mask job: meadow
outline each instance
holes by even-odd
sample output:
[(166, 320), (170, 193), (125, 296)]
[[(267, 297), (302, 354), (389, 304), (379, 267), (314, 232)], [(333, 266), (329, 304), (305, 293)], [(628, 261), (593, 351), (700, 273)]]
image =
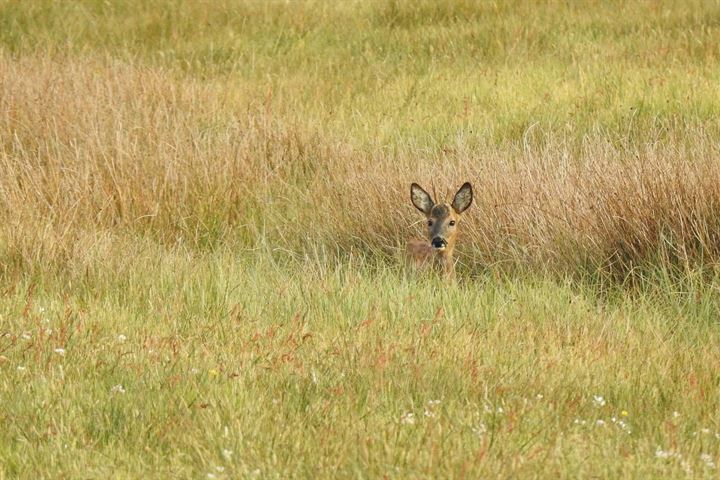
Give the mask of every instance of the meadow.
[[(720, 62), (720, 1), (394, 1), (331, 1), (0, 0), (0, 478), (717, 478), (720, 459)], [(406, 240), (422, 236), (423, 218), (409, 202), (409, 184), (414, 181), (447, 197), (465, 181), (474, 183), (475, 201), (463, 218), (456, 281), (406, 268), (402, 255)]]

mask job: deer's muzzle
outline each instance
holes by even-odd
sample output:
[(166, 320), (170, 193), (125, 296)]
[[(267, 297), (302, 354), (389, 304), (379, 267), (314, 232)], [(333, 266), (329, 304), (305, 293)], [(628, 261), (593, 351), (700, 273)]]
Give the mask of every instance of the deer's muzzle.
[(443, 249), (447, 247), (447, 241), (441, 237), (434, 237), (431, 242), (431, 246), (435, 249)]

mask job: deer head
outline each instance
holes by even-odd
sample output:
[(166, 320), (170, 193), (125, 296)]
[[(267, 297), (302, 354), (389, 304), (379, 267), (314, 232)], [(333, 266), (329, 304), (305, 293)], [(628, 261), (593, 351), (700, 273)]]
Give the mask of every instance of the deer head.
[(467, 181), (460, 188), (455, 195), (452, 203), (436, 203), (428, 193), (416, 183), (411, 184), (411, 200), (414, 206), (427, 217), (427, 254), (434, 256), (443, 267), (446, 273), (452, 273), (454, 268), (453, 253), (458, 234), (461, 215), (471, 204), (473, 199), (472, 185)]

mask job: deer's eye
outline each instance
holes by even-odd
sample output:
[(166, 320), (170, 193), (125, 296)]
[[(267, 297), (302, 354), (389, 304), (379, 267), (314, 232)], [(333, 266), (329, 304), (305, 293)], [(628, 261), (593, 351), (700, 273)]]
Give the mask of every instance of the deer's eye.
[(450, 226), (455, 226), (456, 222), (453, 220), (452, 219), (449, 223)]
[(432, 226), (433, 225), (433, 221), (432, 220), (428, 220), (428, 226)]

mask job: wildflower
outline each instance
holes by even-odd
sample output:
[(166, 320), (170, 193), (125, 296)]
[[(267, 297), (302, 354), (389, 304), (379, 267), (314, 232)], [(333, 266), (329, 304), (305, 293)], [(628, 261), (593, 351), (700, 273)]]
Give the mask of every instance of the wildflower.
[(225, 468), (221, 466), (217, 466), (215, 467), (216, 471), (217, 471), (222, 473), (225, 469)]
[(31, 334), (28, 332), (23, 332), (21, 336), (22, 339), (25, 340), (30, 340), (31, 338)]
[(428, 405), (432, 407), (440, 404), (441, 402), (441, 400), (429, 400), (428, 403)]
[(208, 375), (212, 378), (218, 377), (219, 375), (219, 371), (216, 369), (211, 369), (208, 371)]
[(702, 460), (709, 469), (715, 469), (716, 465), (712, 456), (706, 453), (704, 453), (700, 455), (701, 462)]
[(576, 418), (573, 423), (577, 425), (585, 425), (587, 422), (584, 420), (583, 420)]
[(545, 397), (541, 394), (537, 394), (536, 397), (537, 400), (541, 400)]
[(45, 331), (45, 333), (47, 336), (51, 336), (53, 332), (53, 330), (49, 328), (48, 327)]
[(318, 384), (318, 376), (316, 371), (313, 369), (311, 370), (311, 375), (312, 383), (316, 385)]
[(596, 421), (596, 425), (599, 426), (605, 426), (606, 424), (605, 420), (599, 419)]
[(196, 368), (191, 368), (190, 373), (193, 375), (197, 375), (199, 372), (200, 371)]
[(119, 334), (121, 335), (118, 335), (117, 339), (119, 343), (123, 343), (127, 340), (127, 336), (123, 334)]
[(207, 476), (208, 479), (213, 479), (217, 478), (215, 474), (211, 473), (208, 473)]
[(231, 450), (227, 449), (223, 449), (222, 452), (222, 456), (226, 459), (224, 460), (230, 461), (232, 457), (233, 453)]
[(26, 368), (25, 366), (17, 366), (17, 370), (19, 371), (23, 371), (27, 369)]
[(680, 413), (676, 411), (673, 411), (672, 414), (673, 418), (678, 418), (680, 415)]
[(54, 352), (61, 356), (64, 356), (65, 354), (65, 349), (63, 348), (56, 348), (55, 347)]
[(275, 398), (273, 399), (271, 400), (273, 401), (271, 401), (273, 405), (278, 405), (280, 403), (279, 399)]
[(118, 384), (114, 386), (110, 389), (111, 394), (112, 393), (117, 393), (122, 394), (126, 393), (126, 391), (122, 385)]
[(425, 417), (433, 418), (437, 415), (435, 413), (431, 411), (426, 409), (424, 412)]
[(487, 426), (483, 423), (479, 423), (478, 426), (472, 428), (473, 433), (477, 436), (480, 437), (484, 435), (487, 431)]
[(606, 401), (603, 396), (598, 395), (594, 395), (596, 396), (593, 396), (593, 401), (596, 407), (602, 407), (606, 405)]
[(676, 456), (676, 453), (671, 450), (666, 451), (661, 449), (658, 447), (656, 448), (655, 456), (656, 458), (667, 459)]
[(415, 424), (415, 418), (413, 413), (412, 412), (408, 412), (406, 413), (405, 413), (401, 416), (400, 421), (403, 424), (411, 424), (409, 425)]
[(621, 416), (625, 417), (629, 416), (629, 414), (626, 410), (622, 410), (621, 412)]
[(699, 431), (703, 434), (708, 434), (710, 433), (710, 429), (706, 428), (703, 428)]
[(504, 413), (504, 409), (502, 407), (498, 407), (497, 409), (497, 413), (501, 413), (500, 414)]

